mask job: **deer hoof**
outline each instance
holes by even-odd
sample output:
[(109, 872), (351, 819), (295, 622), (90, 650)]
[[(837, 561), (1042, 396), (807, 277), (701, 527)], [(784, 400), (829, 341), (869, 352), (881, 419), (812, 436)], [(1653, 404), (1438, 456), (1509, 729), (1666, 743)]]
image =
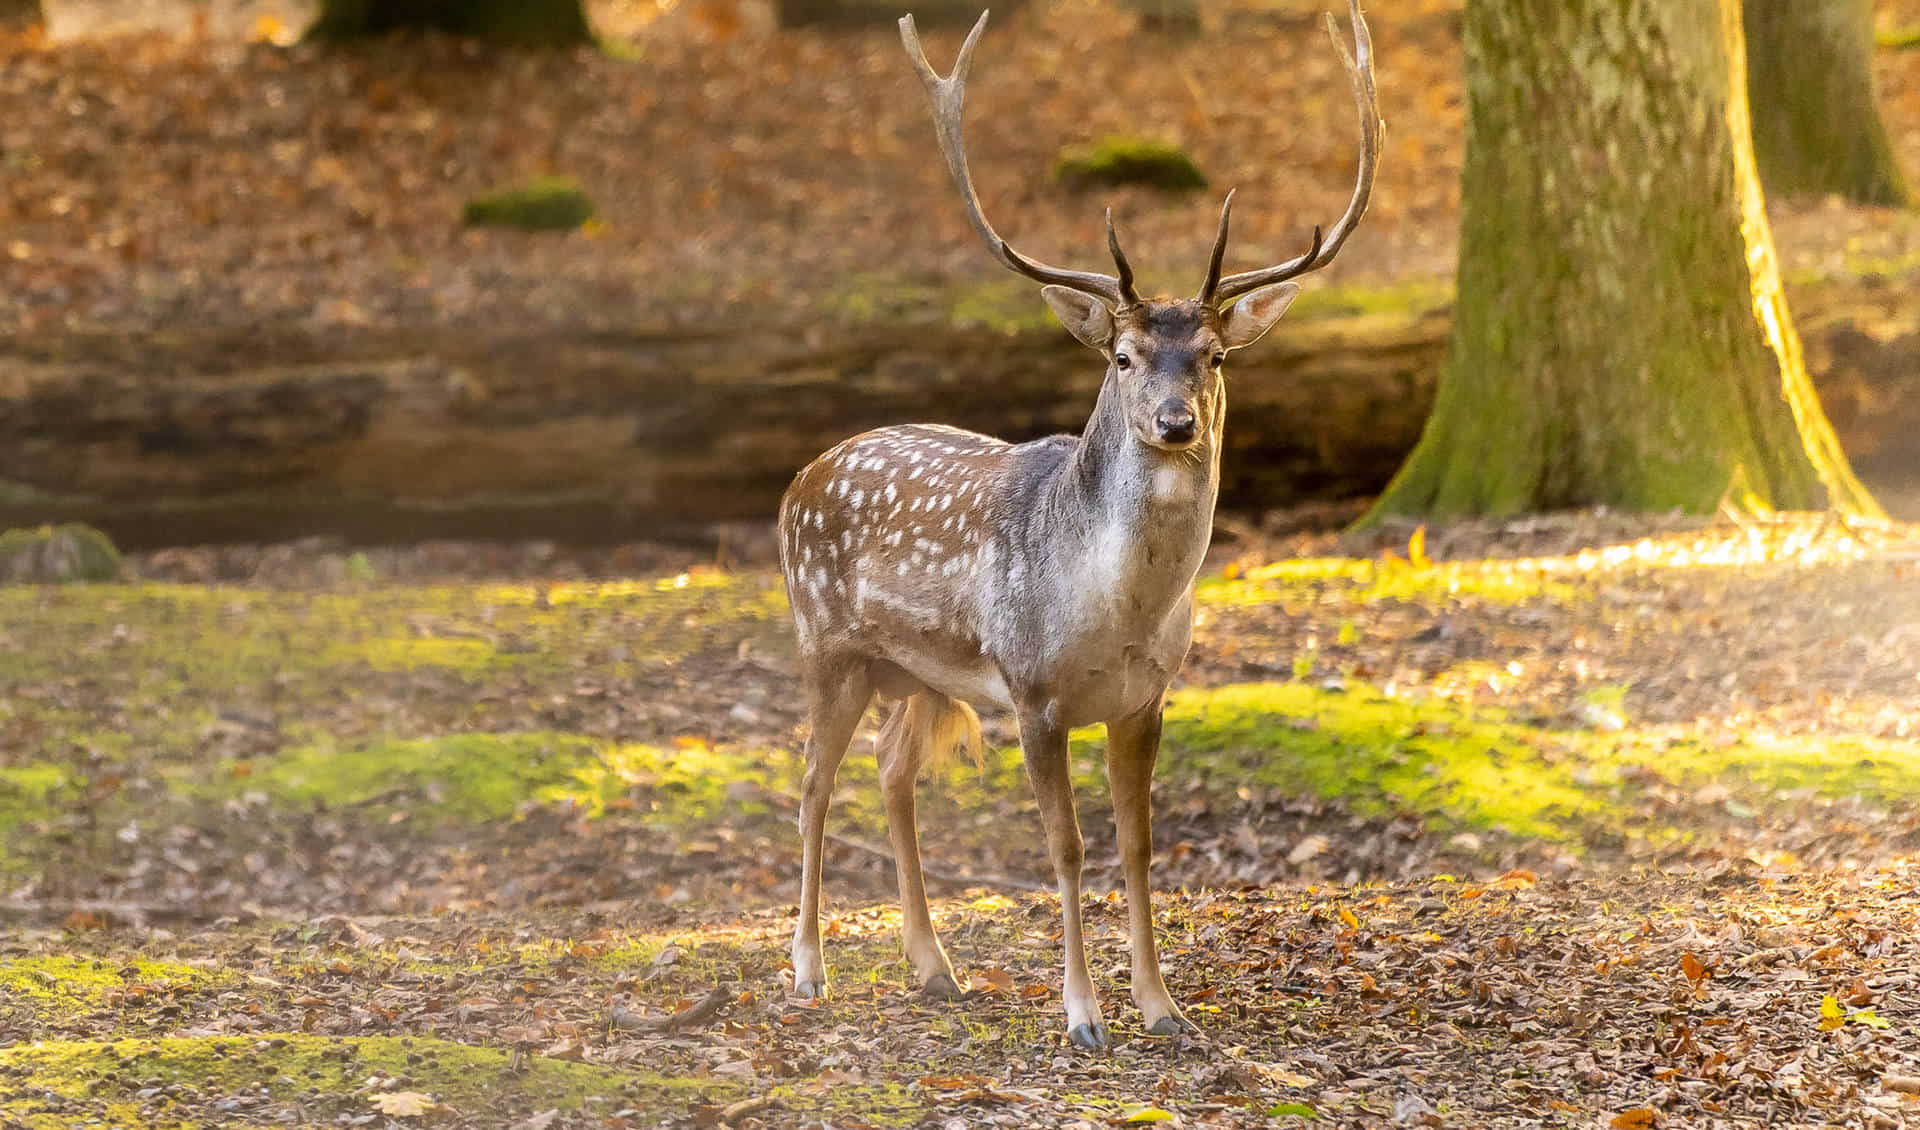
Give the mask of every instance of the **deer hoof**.
[(956, 999), (962, 995), (959, 988), (951, 975), (944, 972), (935, 974), (924, 983), (922, 990), (924, 994), (935, 999), (946, 1000)]
[(1072, 1026), (1068, 1032), (1071, 1043), (1086, 1049), (1102, 1051), (1109, 1050), (1111, 1046), (1111, 1039), (1105, 1023), (1083, 1024)]
[(1198, 1033), (1197, 1025), (1176, 1014), (1163, 1017), (1149, 1027), (1149, 1034), (1157, 1036), (1171, 1036), (1187, 1033)]
[(824, 981), (801, 980), (797, 979), (794, 986), (794, 995), (802, 998), (815, 999), (824, 999), (827, 995), (827, 987)]

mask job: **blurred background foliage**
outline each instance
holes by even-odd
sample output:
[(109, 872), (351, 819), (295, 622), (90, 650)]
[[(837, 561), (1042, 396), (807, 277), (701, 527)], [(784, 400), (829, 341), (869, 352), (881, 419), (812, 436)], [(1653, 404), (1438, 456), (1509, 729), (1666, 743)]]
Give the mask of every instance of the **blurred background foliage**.
[[(768, 510), (792, 467), (841, 435), (936, 403), (952, 422), (1018, 438), (1076, 427), (1085, 412), (1086, 366), (1021, 285), (975, 247), (941, 167), (887, 7), (866, 0), (14, 0), (0, 81), (0, 324), (16, 459), (0, 468), (0, 525), (85, 517), (137, 542), (391, 531), (703, 536)], [(970, 96), (970, 144), (987, 208), (1021, 245), (1056, 260), (1099, 262), (1109, 203), (1151, 290), (1182, 291), (1199, 275), (1215, 193), (1241, 189), (1230, 265), (1272, 261), (1343, 207), (1351, 176), (1354, 125), (1344, 81), (1319, 27), (1320, 0), (1059, 0), (998, 9)], [(1516, 121), (1569, 122), (1577, 89), (1615, 98), (1605, 84), (1556, 88), (1526, 63), (1500, 78), (1462, 0), (1397, 0), (1372, 7), (1384, 118), (1389, 121), (1375, 204), (1285, 336), (1240, 360), (1227, 501), (1246, 511), (1380, 492), (1412, 447), (1462, 346), (1452, 316), (1471, 110), (1506, 106)], [(1904, 169), (1920, 164), (1920, 0), (1627, 5), (1704, 31), (1717, 13), (1740, 8), (1754, 98), (1753, 154), (1810, 388), (1856, 468), (1895, 514), (1920, 513), (1920, 307), (1902, 298), (1920, 265)], [(1397, 493), (1399, 508), (1432, 513), (1606, 503), (1709, 510), (1735, 484), (1762, 505), (1810, 506), (1831, 495), (1870, 513), (1826, 439), (1811, 472), (1761, 453), (1788, 443), (1703, 433), (1704, 464), (1649, 486), (1596, 467), (1651, 464), (1620, 422), (1666, 410), (1590, 400), (1583, 409), (1541, 384), (1508, 390), (1517, 401), (1597, 421), (1589, 469), (1524, 473), (1522, 491)], [(1543, 310), (1586, 311), (1597, 341), (1576, 358), (1563, 335), (1535, 334), (1542, 367), (1603, 392), (1623, 385), (1576, 375), (1638, 369), (1621, 326), (1706, 298), (1740, 306), (1740, 280), (1619, 243), (1620, 262), (1603, 280), (1591, 243), (1513, 213), (1495, 244), (1537, 251), (1526, 272), (1578, 247), (1593, 290), (1530, 282), (1516, 259), (1507, 291), (1542, 296)], [(1597, 224), (1650, 232), (1607, 186), (1661, 166), (1645, 128), (1577, 141), (1564, 131), (1540, 154), (1554, 193)], [(1633, 22), (1546, 29), (1570, 75), (1632, 49)], [(976, 10), (955, 0), (916, 6), (937, 58)], [(1642, 79), (1698, 83), (1642, 51)], [(1500, 354), (1460, 362), (1481, 375), (1525, 368)], [(1695, 335), (1700, 357), (1732, 356), (1720, 330)], [(1486, 181), (1489, 200), (1526, 200), (1522, 185)], [(1640, 308), (1596, 306), (1595, 296), (1637, 291)], [(1738, 275), (1740, 253), (1723, 244), (1708, 259)]]

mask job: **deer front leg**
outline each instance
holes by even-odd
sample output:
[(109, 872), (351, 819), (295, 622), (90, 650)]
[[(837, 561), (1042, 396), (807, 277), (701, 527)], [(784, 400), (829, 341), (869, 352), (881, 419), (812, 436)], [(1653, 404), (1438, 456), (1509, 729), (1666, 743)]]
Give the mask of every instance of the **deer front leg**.
[(1134, 1003), (1142, 1011), (1145, 1028), (1152, 1034), (1167, 1035), (1196, 1030), (1173, 1001), (1164, 984), (1159, 966), (1154, 931), (1150, 872), (1152, 848), (1151, 783), (1161, 735), (1162, 703), (1158, 696), (1147, 709), (1108, 725), (1107, 765), (1127, 897), (1131, 956), (1131, 990)]
[(825, 823), (838, 768), (871, 698), (871, 686), (864, 665), (852, 665), (817, 671), (808, 678), (809, 708), (811, 730), (806, 748), (806, 767), (802, 784), (799, 822), (803, 851), (800, 907), (792, 948), (795, 994), (804, 997), (824, 997), (827, 979), (821, 950), (819, 926)]
[(1026, 769), (1038, 803), (1061, 900), (1065, 962), (1063, 997), (1070, 1041), (1082, 1047), (1104, 1051), (1111, 1046), (1111, 1037), (1103, 1018), (1087, 966), (1080, 899), (1084, 851), (1072, 793), (1066, 729), (1057, 723), (1053, 707), (1021, 710), (1019, 720)]

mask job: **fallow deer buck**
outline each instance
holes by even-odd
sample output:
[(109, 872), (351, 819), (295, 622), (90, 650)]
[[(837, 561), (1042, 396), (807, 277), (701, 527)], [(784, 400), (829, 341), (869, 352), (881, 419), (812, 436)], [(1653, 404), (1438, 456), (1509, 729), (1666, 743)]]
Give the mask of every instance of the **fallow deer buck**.
[(1355, 52), (1349, 55), (1330, 14), (1328, 27), (1351, 79), (1362, 134), (1356, 184), (1348, 209), (1323, 242), (1318, 228), (1307, 253), (1277, 265), (1221, 277), (1232, 195), (1223, 206), (1206, 279), (1194, 299), (1140, 298), (1108, 214), (1107, 233), (1116, 275), (1068, 270), (1040, 263), (1012, 249), (986, 220), (970, 177), (961, 134), (964, 84), (985, 13), (965, 40), (951, 75), (943, 78), (926, 62), (911, 15), (900, 20), (902, 39), (932, 102), (939, 144), (972, 226), (999, 259), (1043, 286), (1041, 296), (1073, 335), (1108, 359), (1104, 380), (1085, 433), (1018, 444), (935, 424), (886, 427), (848, 439), (801, 470), (780, 504), (780, 551), (794, 617), (811, 724), (799, 820), (804, 845), (801, 901), (792, 950), (795, 991), (817, 997), (827, 986), (818, 924), (824, 825), (837, 768), (875, 693), (892, 703), (877, 744), (903, 914), (904, 948), (926, 992), (953, 997), (958, 984), (929, 917), (915, 825), (915, 777), (933, 751), (979, 742), (976, 703), (1014, 712), (1061, 899), (1065, 955), (1064, 1004), (1070, 1040), (1087, 1048), (1106, 1048), (1111, 1039), (1087, 969), (1080, 904), (1083, 851), (1069, 777), (1068, 730), (1097, 721), (1108, 727), (1107, 763), (1129, 910), (1132, 996), (1150, 1033), (1169, 1034), (1193, 1029), (1169, 995), (1158, 965), (1150, 900), (1150, 780), (1160, 740), (1163, 695), (1190, 647), (1194, 582), (1209, 541), (1218, 485), (1225, 403), (1221, 367), (1227, 353), (1260, 340), (1300, 293), (1292, 279), (1330, 263), (1367, 209), (1381, 139), (1368, 32), (1356, 0), (1349, 0)]

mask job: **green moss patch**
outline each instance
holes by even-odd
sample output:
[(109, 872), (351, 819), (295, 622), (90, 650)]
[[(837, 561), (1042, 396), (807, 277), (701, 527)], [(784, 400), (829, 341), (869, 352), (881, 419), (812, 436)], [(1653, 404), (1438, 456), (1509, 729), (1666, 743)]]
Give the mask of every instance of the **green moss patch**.
[(1190, 156), (1176, 146), (1157, 140), (1123, 136), (1109, 136), (1088, 145), (1071, 147), (1062, 151), (1055, 165), (1055, 178), (1075, 189), (1097, 186), (1139, 185), (1173, 191), (1189, 191), (1205, 188), (1209, 182)]
[(18, 1125), (51, 1130), (102, 1121), (117, 1125), (213, 1126), (274, 1124), (297, 1110), (298, 1124), (313, 1125), (379, 1112), (380, 1095), (408, 1092), (426, 1096), (437, 1119), (480, 1118), (503, 1125), (541, 1110), (683, 1107), (702, 1097), (733, 1094), (737, 1084), (665, 1078), (646, 1072), (532, 1056), (516, 1061), (511, 1052), (424, 1037), (335, 1038), (290, 1034), (239, 1039), (203, 1037), (42, 1043), (0, 1050), (0, 1113)]
[(385, 741), (347, 750), (314, 745), (252, 763), (246, 775), (227, 774), (218, 789), (228, 792), (261, 792), (278, 804), (362, 809), (375, 813), (404, 809), (425, 822), (477, 822), (510, 818), (518, 808), (568, 781), (576, 768), (594, 759), (594, 745), (583, 739), (549, 733), (467, 734), (428, 739)]
[(1569, 840), (1611, 806), (1607, 792), (1578, 783), (1578, 763), (1564, 756), (1572, 739), (1508, 721), (1499, 711), (1466, 709), (1444, 701), (1411, 702), (1367, 690), (1327, 690), (1301, 683), (1262, 683), (1180, 691), (1173, 697), (1167, 716), (1167, 773), (1236, 785), (1251, 782), (1288, 791), (1349, 800), (1361, 812), (1408, 810), (1429, 813), (1436, 824), (1498, 829), (1548, 840)]
[(64, 955), (0, 957), (0, 996), (74, 1006), (100, 1004), (111, 996), (144, 996), (212, 986), (228, 979), (223, 975), (186, 965), (141, 959), (113, 960)]
[(695, 827), (766, 810), (768, 792), (789, 788), (799, 774), (798, 760), (788, 752), (712, 746), (689, 740), (669, 748), (637, 743), (608, 743), (560, 732), (458, 734), (435, 738), (378, 741), (359, 747), (308, 746), (248, 763), (243, 771), (222, 774), (214, 795), (263, 794), (276, 805), (360, 810), (377, 816), (402, 811), (427, 823), (477, 823), (510, 819), (526, 804), (570, 805), (595, 818), (615, 809), (667, 827)]
[(1920, 748), (1865, 737), (1779, 738), (1760, 736), (1714, 745), (1658, 729), (1626, 729), (1616, 733), (1528, 724), (1495, 709), (1466, 706), (1440, 698), (1411, 699), (1387, 696), (1371, 688), (1328, 689), (1303, 683), (1256, 683), (1177, 691), (1169, 700), (1162, 777), (1200, 781), (1229, 793), (1250, 784), (1347, 801), (1360, 813), (1419, 812), (1435, 827), (1488, 829), (1574, 845), (1586, 837), (1639, 830), (1659, 837), (1684, 836), (1687, 830), (1650, 827), (1644, 789), (1663, 780), (1689, 786), (1723, 785), (1729, 805), (1756, 807), (1806, 794), (1890, 803), (1920, 795)]
[(575, 230), (594, 217), (595, 207), (589, 196), (572, 180), (560, 177), (544, 177), (515, 188), (506, 189), (474, 198), (465, 205), (463, 216), (465, 223), (472, 226), (495, 226), (531, 230)]
[(1409, 319), (1450, 309), (1455, 296), (1451, 279), (1416, 279), (1406, 282), (1383, 286), (1346, 285), (1318, 286), (1303, 292), (1287, 313), (1288, 323), (1343, 318), (1392, 318)]

